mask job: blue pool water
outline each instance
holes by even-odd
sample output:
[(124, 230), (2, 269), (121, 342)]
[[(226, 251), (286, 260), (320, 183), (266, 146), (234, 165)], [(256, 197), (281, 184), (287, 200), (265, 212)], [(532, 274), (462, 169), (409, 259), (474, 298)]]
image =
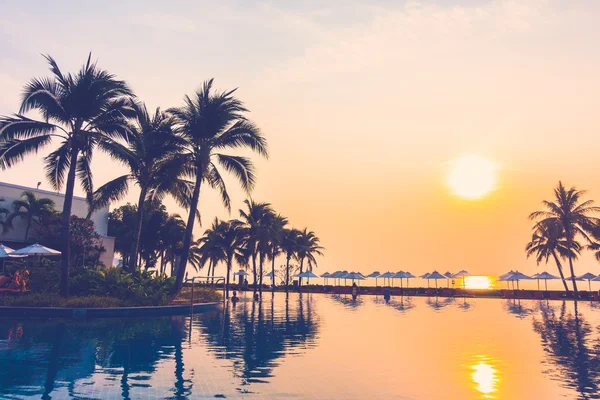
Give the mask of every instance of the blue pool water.
[(65, 320), (0, 320), (0, 398), (22, 398), (137, 399), (142, 398), (361, 399), (575, 399), (600, 398), (600, 309), (593, 303), (514, 301), (491, 299), (394, 298), (388, 304), (380, 297), (362, 296), (355, 301), (350, 297), (325, 295), (266, 293), (261, 302), (252, 302), (249, 295), (236, 305), (187, 317), (170, 317), (145, 319)]

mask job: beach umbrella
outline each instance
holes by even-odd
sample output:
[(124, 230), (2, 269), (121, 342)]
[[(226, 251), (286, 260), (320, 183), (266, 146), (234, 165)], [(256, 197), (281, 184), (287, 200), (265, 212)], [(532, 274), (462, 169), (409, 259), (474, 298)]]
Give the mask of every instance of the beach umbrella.
[(450, 284), (450, 279), (454, 278), (453, 277), (453, 274), (451, 272), (447, 271), (447, 272), (443, 274), (447, 279), (448, 283), (448, 288)]
[(469, 276), (470, 276), (469, 272), (465, 270), (461, 270), (453, 275), (453, 278), (458, 279), (462, 278), (463, 284), (463, 288), (465, 288), (466, 287), (465, 278)]
[(13, 251), (9, 254), (13, 255), (34, 256), (56, 256), (61, 255), (61, 252), (53, 249), (51, 249), (36, 243), (21, 249)]
[(519, 281), (522, 280), (531, 280), (536, 279), (522, 273), (518, 271), (515, 271), (511, 274), (506, 274), (504, 275), (504, 279), (500, 279), (500, 280), (513, 281), (513, 286), (514, 288), (514, 283), (516, 280), (517, 284), (517, 291), (519, 288)]
[(404, 271), (403, 274), (405, 279), (407, 279), (407, 288), (409, 285), (409, 279), (411, 278), (415, 278), (415, 276), (409, 272), (408, 271)]
[(239, 276), (239, 283), (241, 284), (244, 277), (248, 276), (249, 274), (243, 270), (239, 270), (239, 271), (234, 273), (233, 275), (235, 276)]
[(378, 277), (384, 279), (384, 284), (385, 286), (385, 281), (386, 277), (388, 279), (388, 283), (391, 281), (389, 281), (394, 275), (394, 273), (387, 271), (389, 272), (384, 273)]
[(426, 279), (429, 281), (429, 279), (434, 279), (436, 283), (436, 290), (438, 286), (437, 280), (442, 279), (446, 279), (448, 278), (444, 275), (434, 270), (432, 273), (428, 274)]
[(404, 277), (404, 271), (397, 271), (392, 277), (392, 279), (399, 278), (400, 280), (400, 286), (402, 289), (402, 280)]
[(344, 276), (344, 279), (351, 279), (353, 283), (354, 281), (355, 280), (362, 280), (366, 279), (362, 276), (362, 274), (354, 272), (351, 272)]
[(325, 285), (327, 285), (327, 279), (331, 277), (331, 274), (327, 272), (324, 273), (320, 276), (325, 279)]
[(0, 259), (2, 259), (2, 270), (4, 274), (5, 262), (6, 258), (18, 258), (27, 257), (24, 255), (15, 255), (13, 249), (9, 247), (2, 244), (0, 244)]
[(378, 279), (380, 275), (379, 271), (375, 271), (365, 277), (368, 278), (375, 278), (376, 282), (376, 288), (377, 286), (377, 279)]
[(559, 279), (558, 277), (544, 271), (544, 272), (533, 275), (531, 278), (536, 279), (538, 282), (538, 291), (539, 289), (539, 280), (543, 279), (545, 282), (545, 291), (547, 291), (547, 280), (552, 280)]
[(298, 277), (302, 278), (306, 278), (307, 280), (307, 284), (309, 283), (309, 279), (312, 278), (319, 278), (319, 276), (318, 276), (311, 271), (307, 271), (303, 273), (298, 275)]
[(427, 272), (428, 273), (422, 274), (424, 275), (419, 276), (419, 278), (426, 279), (427, 279), (428, 285), (429, 288), (429, 281), (428, 276), (431, 274)]
[(589, 291), (591, 292), (591, 283), (590, 281), (598, 277), (597, 276), (589, 272), (585, 274), (576, 278), (578, 280), (588, 280)]
[(266, 274), (265, 273), (264, 277), (269, 278), (271, 278), (272, 282), (272, 286), (274, 286), (274, 280), (275, 276), (273, 272), (270, 272)]

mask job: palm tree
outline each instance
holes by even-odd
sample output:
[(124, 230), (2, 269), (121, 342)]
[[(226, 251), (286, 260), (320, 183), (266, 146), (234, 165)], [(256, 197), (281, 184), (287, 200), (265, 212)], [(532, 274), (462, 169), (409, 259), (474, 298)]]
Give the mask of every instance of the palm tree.
[[(70, 235), (69, 226), (76, 175), (80, 180), (84, 191), (89, 194), (92, 190), (92, 177), (90, 165), (94, 149), (101, 146), (106, 138), (118, 138), (127, 139), (129, 135), (128, 125), (123, 120), (132, 113), (131, 102), (127, 96), (134, 95), (124, 81), (118, 80), (110, 73), (97, 67), (96, 63), (92, 63), (90, 54), (86, 63), (79, 72), (64, 74), (52, 57), (46, 56), (53, 74), (52, 78), (34, 78), (25, 86), (19, 114), (0, 117), (0, 168), (6, 169), (23, 160), (26, 155), (37, 152), (48, 145), (55, 139), (59, 141), (59, 147), (48, 155), (45, 159), (46, 176), (57, 191), (66, 185), (62, 217), (61, 241), (62, 245), (61, 274), (61, 295), (69, 296), (70, 264)], [(39, 120), (31, 119), (22, 114), (35, 109), (43, 118)]]
[(246, 206), (246, 210), (240, 209), (240, 218), (243, 224), (242, 232), (244, 239), (246, 248), (250, 256), (251, 263), (252, 261), (254, 293), (256, 293), (257, 287), (259, 283), (257, 267), (256, 261), (258, 256), (260, 255), (259, 261), (260, 265), (260, 277), (262, 280), (262, 266), (266, 249), (265, 246), (265, 239), (267, 236), (267, 226), (269, 217), (273, 212), (270, 204), (265, 202), (257, 203), (252, 200), (245, 199), (244, 203)]
[(160, 273), (163, 274), (166, 272), (166, 267), (169, 262), (171, 265), (171, 277), (173, 274), (177, 250), (181, 249), (186, 228), (185, 223), (178, 214), (171, 214), (168, 217), (164, 225), (158, 230), (159, 240), (159, 249), (161, 261), (160, 268)]
[(212, 271), (213, 280), (214, 278), (214, 269), (220, 261), (225, 261), (226, 257), (225, 252), (222, 246), (221, 235), (221, 231), (224, 227), (219, 219), (215, 218), (211, 227), (206, 229), (202, 237), (196, 241), (190, 249), (190, 257), (189, 255), (190, 264), (198, 271), (203, 268), (208, 261), (209, 265), (208, 276), (210, 276)]
[(538, 265), (543, 261), (547, 264), (551, 256), (554, 259), (566, 292), (570, 293), (564, 276), (560, 258), (572, 258), (576, 259), (580, 251), (580, 244), (574, 240), (572, 249), (569, 249), (568, 244), (561, 226), (553, 220), (548, 224), (537, 225), (531, 240), (526, 247), (526, 251), (528, 259), (532, 255), (536, 255), (536, 260)]
[(27, 242), (32, 222), (40, 224), (44, 218), (51, 216), (54, 212), (54, 201), (48, 198), (39, 198), (31, 191), (23, 191), (19, 199), (14, 201), (12, 204), (14, 212), (8, 217), (8, 223), (12, 226), (14, 218), (18, 218), (23, 219), (26, 223), (24, 241)]
[(567, 190), (560, 181), (558, 186), (554, 191), (555, 201), (542, 201), (547, 210), (535, 212), (529, 215), (531, 220), (537, 220), (534, 230), (541, 229), (545, 226), (550, 226), (553, 224), (557, 224), (560, 230), (564, 232), (568, 258), (574, 292), (577, 294), (577, 288), (575, 275), (573, 265), (573, 256), (576, 252), (578, 244), (576, 242), (577, 236), (582, 236), (589, 244), (594, 243), (589, 234), (600, 221), (595, 215), (600, 211), (600, 207), (594, 206), (593, 200), (581, 201), (585, 191), (581, 191), (573, 187)]
[(129, 272), (134, 273), (137, 265), (144, 207), (144, 203), (149, 197), (153, 198), (168, 193), (173, 194), (176, 199), (181, 200), (180, 187), (185, 183), (178, 179), (182, 172), (182, 168), (178, 160), (177, 155), (181, 149), (183, 144), (182, 140), (173, 133), (173, 119), (157, 108), (153, 116), (149, 114), (144, 104), (134, 104), (135, 115), (134, 122), (130, 128), (131, 134), (129, 143), (123, 144), (117, 140), (105, 139), (104, 148), (109, 150), (111, 157), (127, 166), (130, 172), (110, 181), (101, 187), (94, 193), (93, 200), (95, 207), (105, 207), (109, 202), (121, 200), (128, 192), (130, 181), (140, 187), (140, 192), (137, 205), (137, 217), (135, 222), (133, 239), (130, 253)]
[(282, 251), (281, 247), (283, 234), (285, 227), (288, 223), (288, 219), (280, 214), (271, 213), (268, 218), (267, 227), (268, 249), (268, 255), (272, 263), (271, 267), (272, 281), (272, 290), (275, 290), (275, 258), (280, 255)]
[(266, 143), (258, 128), (242, 115), (247, 111), (240, 100), (233, 96), (234, 90), (220, 93), (212, 91), (212, 78), (198, 90), (192, 98), (186, 96), (182, 107), (169, 110), (175, 118), (178, 132), (187, 140), (186, 148), (181, 157), (188, 167), (187, 172), (195, 181), (190, 203), (187, 227), (183, 245), (183, 251), (173, 291), (178, 292), (181, 288), (189, 254), (191, 240), (200, 194), (201, 183), (205, 182), (211, 187), (219, 190), (224, 206), (230, 210), (230, 199), (220, 172), (217, 165), (234, 174), (248, 194), (253, 187), (255, 180), (253, 163), (246, 157), (229, 155), (221, 152), (230, 149), (248, 148), (266, 157), (268, 153)]
[(230, 277), (234, 256), (240, 252), (243, 246), (243, 238), (241, 232), (242, 223), (238, 220), (225, 221), (227, 222), (220, 222), (224, 225), (219, 229), (220, 235), (220, 246), (225, 255), (225, 260), (227, 268), (226, 277), (226, 298), (228, 298), (229, 293)]
[[(300, 262), (300, 275), (303, 271), (303, 264), (305, 259), (307, 259), (308, 263), (309, 270), (312, 271), (313, 266), (317, 266), (317, 262), (315, 256), (316, 255), (322, 256), (324, 254), (320, 251), (324, 249), (323, 247), (319, 245), (320, 240), (313, 231), (308, 231), (306, 227), (303, 231), (301, 231), (297, 241), (298, 249), (297, 255)], [(302, 278), (300, 278), (299, 283), (301, 286), (302, 282)]]
[(289, 280), (290, 276), (290, 262), (292, 258), (297, 258), (298, 248), (298, 243), (301, 233), (298, 229), (287, 229), (287, 228), (282, 231), (280, 246), (286, 257), (285, 284), (285, 289), (288, 293)]

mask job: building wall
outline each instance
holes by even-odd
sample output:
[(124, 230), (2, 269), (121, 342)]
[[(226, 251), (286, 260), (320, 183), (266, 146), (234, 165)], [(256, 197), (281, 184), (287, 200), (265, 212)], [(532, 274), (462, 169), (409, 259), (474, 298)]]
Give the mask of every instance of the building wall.
[[(55, 210), (62, 211), (64, 201), (64, 194), (55, 192), (0, 182), (0, 196), (4, 201), (0, 202), (0, 206), (8, 209), (12, 211), (12, 202), (20, 198), (23, 191), (30, 190), (38, 197), (51, 198), (55, 203)], [(102, 245), (106, 248), (106, 252), (102, 254), (101, 260), (106, 266), (111, 266), (113, 262), (114, 250), (114, 238), (107, 236), (108, 226), (108, 218), (109, 210), (107, 206), (92, 214), (91, 218), (94, 223), (96, 231), (102, 238)], [(14, 242), (23, 242), (25, 234), (26, 222), (20, 219), (15, 219), (12, 229), (0, 235), (0, 241), (4, 240)], [(86, 200), (81, 197), (74, 196), (72, 206), (72, 214), (82, 218), (86, 218), (88, 210)]]

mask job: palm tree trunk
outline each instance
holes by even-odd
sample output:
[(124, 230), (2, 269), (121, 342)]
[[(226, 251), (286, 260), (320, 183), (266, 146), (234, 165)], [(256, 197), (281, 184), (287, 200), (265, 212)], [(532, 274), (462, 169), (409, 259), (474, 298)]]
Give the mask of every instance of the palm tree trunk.
[(32, 220), (32, 216), (30, 215), (29, 215), (27, 220), (27, 224), (25, 234), (24, 240), (26, 244), (28, 240), (28, 236)]
[(578, 291), (576, 283), (576, 277), (575, 277), (573, 265), (572, 258), (573, 257), (569, 256), (569, 263), (571, 275), (572, 284), (573, 286), (573, 290), (576, 297), (578, 293)]
[(134, 229), (134, 235), (131, 250), (132, 255), (128, 270), (131, 274), (135, 272), (138, 259), (139, 242), (140, 240), (142, 227), (143, 213), (143, 208), (145, 200), (147, 193), (147, 188), (142, 186), (140, 193), (138, 201), (138, 205), (137, 216)]
[(262, 297), (262, 293), (263, 275), (263, 270), (264, 254), (261, 253), (259, 260), (259, 292), (261, 297)]
[(553, 256), (557, 265), (558, 270), (563, 284), (566, 292), (568, 295), (569, 291), (568, 286), (567, 286), (563, 271), (562, 270), (562, 266), (555, 252), (553, 252)]
[(174, 286), (172, 295), (176, 295), (181, 289), (189, 256), (189, 250), (191, 246), (193, 230), (199, 200), (201, 183), (203, 178), (203, 173), (198, 173), (197, 175), (190, 207), (188, 220), (184, 237), (182, 253), (176, 276), (176, 281)]
[(253, 272), (253, 281), (254, 279), (253, 286), (253, 295), (256, 294), (257, 286), (257, 275), (256, 256), (256, 252), (253, 252), (252, 256)]
[(272, 264), (272, 272), (271, 270), (272, 276), (272, 291), (276, 290), (275, 289), (275, 276), (274, 272), (275, 268), (275, 256), (274, 251), (271, 256)]
[[(300, 274), (304, 273), (303, 272), (303, 265), (304, 257), (302, 257), (300, 261)], [(299, 281), (299, 286), (302, 286), (302, 279), (300, 276)]]
[(76, 173), (78, 150), (75, 146), (71, 151), (71, 157), (69, 171), (67, 176), (66, 187), (62, 216), (61, 239), (62, 245), (61, 268), (61, 279), (60, 292), (63, 297), (68, 297), (70, 293), (69, 287), (70, 281), (70, 220)]
[(285, 285), (285, 289), (286, 293), (288, 292), (289, 280), (289, 265), (291, 256), (289, 253), (286, 258), (286, 272)]
[(232, 266), (232, 256), (228, 256), (227, 263), (226, 281), (225, 290), (225, 295), (228, 300), (229, 297), (229, 293), (230, 277), (230, 273)]

